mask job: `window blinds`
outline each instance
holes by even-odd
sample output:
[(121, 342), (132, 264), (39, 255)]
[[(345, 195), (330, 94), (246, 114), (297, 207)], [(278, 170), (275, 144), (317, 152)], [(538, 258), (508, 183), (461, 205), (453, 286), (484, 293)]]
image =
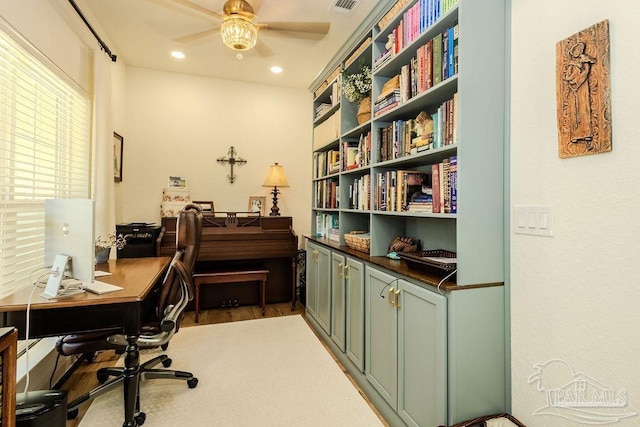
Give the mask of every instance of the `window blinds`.
[(20, 42), (0, 25), (0, 296), (8, 294), (17, 288), (32, 283), (34, 279), (45, 271), (36, 271), (44, 266), (44, 200), (50, 198), (87, 198), (89, 194), (90, 156), (90, 99), (61, 73), (53, 71), (38, 51)]

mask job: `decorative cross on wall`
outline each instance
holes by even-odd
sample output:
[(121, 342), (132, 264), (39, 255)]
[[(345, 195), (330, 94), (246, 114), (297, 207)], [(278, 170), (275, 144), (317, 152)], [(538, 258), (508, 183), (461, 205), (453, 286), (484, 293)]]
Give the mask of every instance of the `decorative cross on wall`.
[(230, 167), (230, 175), (228, 175), (228, 179), (230, 183), (234, 183), (236, 177), (234, 174), (234, 165), (238, 165), (240, 166), (248, 162), (246, 160), (240, 157), (236, 158), (235, 155), (237, 154), (234, 147), (231, 146), (228, 152), (229, 157), (219, 157), (216, 161), (222, 164), (229, 163)]

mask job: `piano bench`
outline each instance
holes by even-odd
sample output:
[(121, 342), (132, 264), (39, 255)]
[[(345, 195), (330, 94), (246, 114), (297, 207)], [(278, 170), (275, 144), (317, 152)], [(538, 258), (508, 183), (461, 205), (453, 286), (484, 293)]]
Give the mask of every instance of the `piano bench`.
[(265, 316), (266, 294), (266, 283), (269, 270), (263, 269), (255, 269), (253, 270), (219, 271), (203, 272), (194, 273), (193, 277), (195, 290), (195, 322), (198, 324), (200, 308), (200, 286), (211, 284), (224, 284), (257, 281), (259, 282), (259, 288), (260, 306), (262, 310), (262, 315)]

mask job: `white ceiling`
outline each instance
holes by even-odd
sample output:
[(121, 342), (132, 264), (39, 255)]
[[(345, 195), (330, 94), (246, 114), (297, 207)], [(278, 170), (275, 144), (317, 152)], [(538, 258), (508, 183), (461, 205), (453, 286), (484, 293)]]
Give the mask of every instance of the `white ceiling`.
[[(77, 2), (80, 7), (90, 9), (86, 15), (95, 17), (105, 34), (100, 34), (110, 42), (109, 48), (128, 65), (165, 71), (306, 89), (341, 48), (376, 5), (378, 0), (361, 0), (349, 15), (338, 14), (330, 11), (331, 0), (263, 0), (254, 19), (255, 23), (292, 21), (330, 22), (331, 26), (327, 35), (323, 36), (268, 30), (258, 32), (258, 39), (272, 54), (260, 55), (257, 49), (246, 51), (241, 60), (236, 58), (237, 52), (223, 45), (219, 32), (188, 43), (177, 43), (175, 39), (210, 29), (219, 25), (220, 19), (197, 12), (168, 0), (85, 0)], [(225, 0), (192, 0), (192, 2), (213, 11), (221, 13)], [(172, 50), (181, 50), (187, 55), (184, 60), (176, 60), (169, 55)], [(279, 76), (271, 73), (270, 68), (275, 65), (281, 66), (284, 70)]]

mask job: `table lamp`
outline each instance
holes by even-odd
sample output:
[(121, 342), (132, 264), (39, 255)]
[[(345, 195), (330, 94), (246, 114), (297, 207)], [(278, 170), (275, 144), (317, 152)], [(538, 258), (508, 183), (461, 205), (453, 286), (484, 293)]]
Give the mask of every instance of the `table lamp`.
[(278, 194), (280, 193), (277, 187), (290, 187), (285, 176), (283, 167), (276, 162), (275, 164), (270, 166), (267, 177), (263, 184), (263, 187), (273, 187), (271, 193), (273, 196), (273, 205), (271, 209), (270, 216), (280, 216), (279, 209), (277, 205)]

